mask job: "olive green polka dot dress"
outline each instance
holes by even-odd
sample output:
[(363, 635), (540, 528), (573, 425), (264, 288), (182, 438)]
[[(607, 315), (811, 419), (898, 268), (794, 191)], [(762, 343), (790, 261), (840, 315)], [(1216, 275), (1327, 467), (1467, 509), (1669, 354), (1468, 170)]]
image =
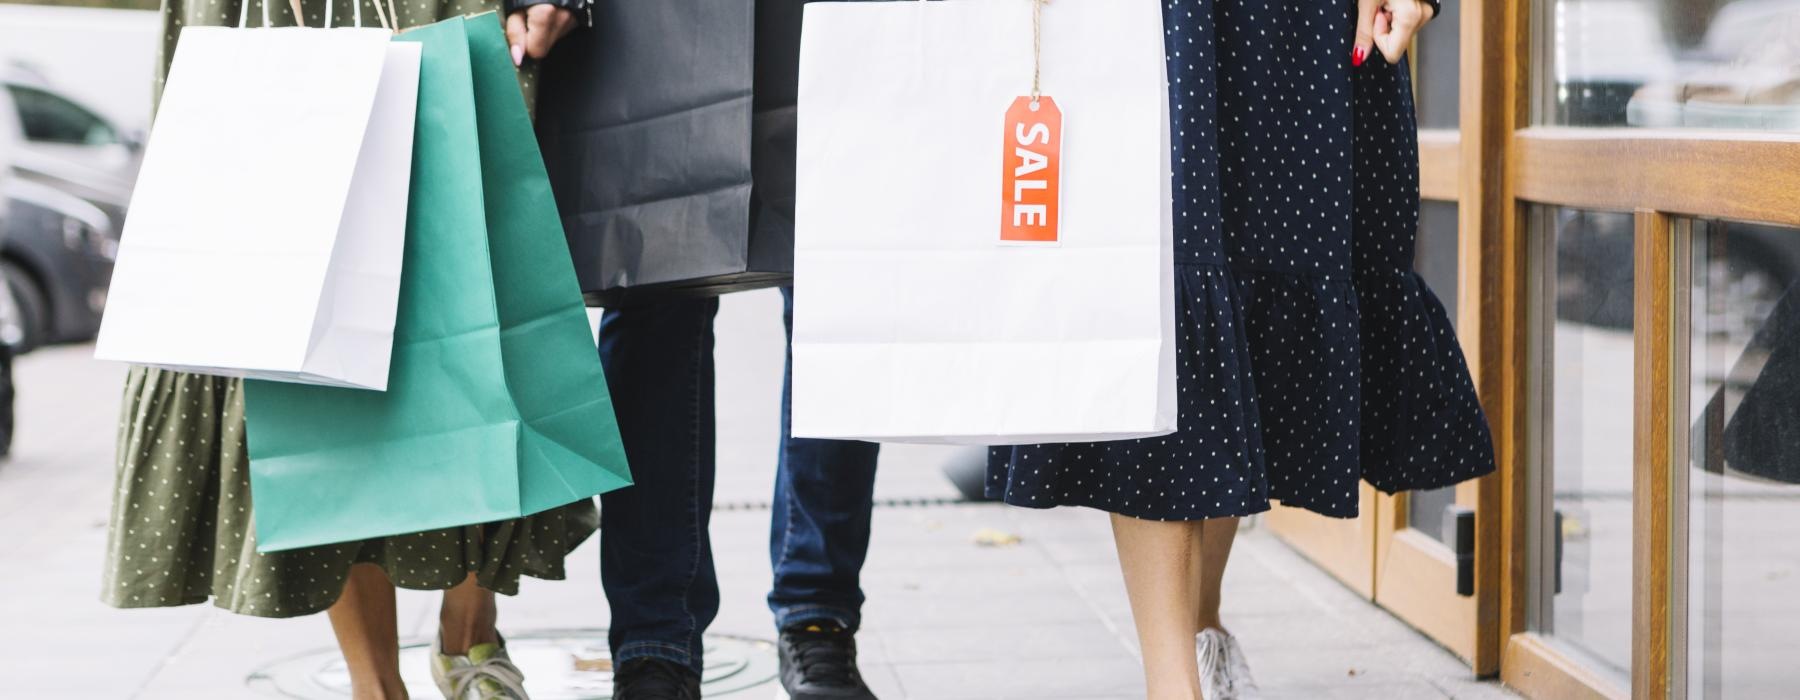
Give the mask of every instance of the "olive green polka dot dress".
[[(103, 585), (103, 600), (117, 607), (164, 607), (213, 602), (236, 613), (266, 617), (294, 617), (323, 611), (337, 600), (352, 565), (368, 562), (382, 567), (397, 586), (414, 589), (448, 589), (474, 574), (481, 586), (508, 595), (517, 593), (519, 577), (564, 578), (564, 557), (597, 529), (599, 516), (591, 500), (516, 520), (266, 554), (255, 552), (242, 388), (237, 380), (156, 369), (132, 368), (126, 381), (117, 450), (117, 470)], [(166, 67), (180, 26), (236, 24), (236, 2), (166, 0), (163, 7), (165, 34), (162, 63)], [(448, 17), (497, 9), (497, 3), (468, 0), (424, 2), (396, 0), (394, 8), (403, 27), (419, 26)], [(272, 25), (292, 25), (293, 13), (284, 1), (270, 5)], [(310, 0), (302, 6), (311, 26), (322, 25), (322, 2)], [(352, 17), (347, 2), (340, 1), (333, 20), (346, 25)], [(364, 5), (365, 24), (377, 27), (373, 5)], [(251, 26), (259, 25), (260, 9), (251, 5)]]

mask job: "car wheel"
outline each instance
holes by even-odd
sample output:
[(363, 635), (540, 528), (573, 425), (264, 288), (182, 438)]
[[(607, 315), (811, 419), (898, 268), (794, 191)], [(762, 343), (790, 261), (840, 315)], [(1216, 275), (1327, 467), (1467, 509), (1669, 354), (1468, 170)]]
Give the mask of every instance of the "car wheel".
[(40, 346), (47, 340), (49, 306), (46, 294), (40, 289), (32, 276), (16, 263), (9, 261), (0, 261), (0, 274), (4, 275), (10, 293), (17, 308), (21, 337), (14, 347), (17, 354), (28, 352)]

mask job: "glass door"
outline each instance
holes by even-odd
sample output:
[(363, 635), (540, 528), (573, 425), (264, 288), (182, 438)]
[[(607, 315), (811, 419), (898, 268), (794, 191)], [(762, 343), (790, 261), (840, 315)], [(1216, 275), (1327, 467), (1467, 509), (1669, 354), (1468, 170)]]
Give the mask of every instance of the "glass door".
[(1504, 79), (1493, 103), (1506, 148), (1496, 156), (1501, 172), (1500, 257), (1515, 261), (1496, 288), (1506, 321), (1517, 324), (1515, 403), (1503, 442), (1519, 450), (1504, 479), (1503, 680), (1532, 697), (1784, 697), (1792, 694), (1800, 612), (1790, 593), (1800, 589), (1800, 556), (1783, 514), (1800, 513), (1800, 400), (1800, 320), (1800, 295), (1788, 296), (1800, 281), (1800, 0), (1531, 0), (1492, 13), (1494, 35), (1510, 37), (1488, 71)]
[(1795, 660), (1800, 649), (1800, 511), (1800, 311), (1800, 229), (1703, 218), (1689, 225), (1687, 270), (1676, 270), (1688, 279), (1686, 408), (1687, 454), (1674, 507), (1685, 511), (1684, 559), (1673, 562), (1679, 572), (1676, 599), (1687, 612), (1673, 621), (1686, 662), (1671, 669), (1670, 695), (1701, 699), (1786, 697), (1796, 692)]
[[(1482, 75), (1473, 68), (1479, 60), (1480, 36), (1468, 40), (1481, 18), (1479, 5), (1444, 3), (1444, 14), (1418, 37), (1414, 52), (1415, 88), (1421, 134), (1421, 189), (1424, 199), (1414, 267), (1443, 302), (1457, 328), (1485, 403), (1493, 407), (1492, 388), (1482, 382), (1484, 359), (1479, 342), (1483, 314), (1480, 204), (1485, 170), (1474, 166), (1481, 161), (1479, 138), (1469, 139), (1463, 107), (1467, 94), (1481, 90)], [(1468, 661), (1479, 675), (1494, 673), (1498, 666), (1498, 645), (1481, 633), (1480, 619), (1493, 616), (1498, 600), (1496, 551), (1478, 546), (1480, 527), (1497, 533), (1493, 514), (1482, 509), (1483, 493), (1498, 494), (1498, 479), (1488, 478), (1453, 487), (1378, 498), (1375, 601)]]
[[(1455, 487), (1395, 496), (1382, 495), (1363, 485), (1359, 519), (1343, 522), (1279, 507), (1266, 518), (1273, 531), (1337, 577), (1470, 662), (1475, 671), (1483, 676), (1498, 671), (1498, 638), (1482, 632), (1479, 620), (1494, 617), (1499, 598), (1497, 548), (1476, 546), (1483, 536), (1490, 540), (1499, 532), (1496, 519), (1481, 519), (1483, 497), (1492, 502), (1498, 497), (1499, 481), (1489, 478)], [(1485, 401), (1489, 388), (1480, 385), (1481, 348), (1471, 340), (1481, 333), (1483, 226), (1477, 209), (1464, 206), (1482, 197), (1481, 141), (1463, 138), (1465, 92), (1479, 87), (1480, 75), (1467, 69), (1480, 59), (1480, 14), (1464, 15), (1464, 2), (1454, 2), (1419, 38), (1412, 55), (1414, 92), (1420, 127), (1420, 184), (1423, 203), (1414, 266), (1443, 303), (1457, 327)]]

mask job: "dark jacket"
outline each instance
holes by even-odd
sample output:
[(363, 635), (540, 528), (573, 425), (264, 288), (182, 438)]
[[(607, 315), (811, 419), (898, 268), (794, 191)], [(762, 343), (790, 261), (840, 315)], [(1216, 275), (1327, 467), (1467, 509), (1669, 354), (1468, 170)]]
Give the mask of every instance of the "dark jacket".
[(539, 138), (580, 279), (590, 303), (617, 306), (643, 299), (703, 295), (785, 283), (791, 277), (795, 163), (795, 107), (802, 0), (598, 0), (590, 6), (592, 26), (564, 38), (541, 67), (537, 114)]

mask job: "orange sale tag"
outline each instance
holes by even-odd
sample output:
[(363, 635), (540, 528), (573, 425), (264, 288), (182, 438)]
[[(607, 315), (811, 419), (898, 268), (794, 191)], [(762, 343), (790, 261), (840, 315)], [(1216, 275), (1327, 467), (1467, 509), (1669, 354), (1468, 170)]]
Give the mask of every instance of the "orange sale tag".
[(1054, 100), (1046, 95), (1035, 98), (1024, 96), (1016, 99), (1006, 114), (1004, 136), (1001, 241), (1009, 243), (1059, 243), (1060, 157), (1063, 135), (1063, 116)]

